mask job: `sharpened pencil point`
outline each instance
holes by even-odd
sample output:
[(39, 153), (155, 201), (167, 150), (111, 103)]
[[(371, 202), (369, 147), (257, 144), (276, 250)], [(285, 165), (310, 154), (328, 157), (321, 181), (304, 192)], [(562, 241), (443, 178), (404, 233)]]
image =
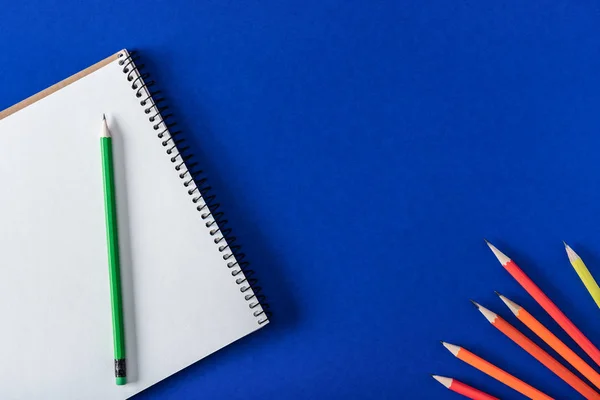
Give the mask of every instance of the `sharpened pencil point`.
[(103, 114), (102, 127), (100, 137), (103, 138), (110, 138), (111, 136), (110, 130), (109, 130), (105, 114)]
[(504, 266), (509, 263), (511, 259), (499, 250), (496, 247), (486, 240), (486, 242), (488, 246), (494, 254), (500, 263)]
[(494, 323), (494, 321), (498, 318), (497, 314), (494, 313), (488, 309), (473, 301), (473, 303), (477, 308), (490, 323)]
[(569, 261), (572, 263), (581, 258), (577, 255), (577, 254), (569, 245), (564, 242), (565, 248)]
[(461, 347), (441, 341), (442, 345), (447, 349), (456, 357)]
[(441, 384), (447, 388), (449, 388), (450, 387), (452, 383), (452, 379), (450, 378), (445, 377), (437, 375), (432, 375), (434, 374), (430, 375)]
[(470, 299), (470, 301), (478, 310), (480, 307), (480, 305), (476, 302), (474, 300)]
[(515, 316), (518, 316), (519, 311), (522, 307), (510, 300), (504, 296), (498, 293), (498, 295), (500, 298)]

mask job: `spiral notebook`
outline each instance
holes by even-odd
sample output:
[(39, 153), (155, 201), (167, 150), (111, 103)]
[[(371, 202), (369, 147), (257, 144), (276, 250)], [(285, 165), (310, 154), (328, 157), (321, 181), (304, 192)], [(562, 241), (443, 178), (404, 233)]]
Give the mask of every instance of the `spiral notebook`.
[[(74, 399), (99, 400), (126, 399), (223, 347), (266, 325), (269, 321), (254, 281), (222, 220), (218, 207), (182, 137), (159, 109), (162, 104), (146, 75), (139, 71), (135, 58), (125, 50), (0, 113), (0, 185), (0, 248), (2, 271), (0, 278), (0, 399)], [(119, 225), (128, 371), (128, 385), (117, 387), (114, 382), (111, 317), (100, 160), (99, 133), (102, 115), (106, 113), (113, 135)]]

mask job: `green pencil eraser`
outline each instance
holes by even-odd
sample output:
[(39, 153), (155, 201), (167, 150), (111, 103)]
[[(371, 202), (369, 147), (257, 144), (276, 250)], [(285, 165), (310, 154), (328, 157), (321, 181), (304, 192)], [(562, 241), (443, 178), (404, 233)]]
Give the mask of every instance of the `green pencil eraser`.
[(127, 378), (125, 377), (117, 377), (116, 380), (116, 384), (120, 386), (123, 385), (125, 385), (127, 382)]

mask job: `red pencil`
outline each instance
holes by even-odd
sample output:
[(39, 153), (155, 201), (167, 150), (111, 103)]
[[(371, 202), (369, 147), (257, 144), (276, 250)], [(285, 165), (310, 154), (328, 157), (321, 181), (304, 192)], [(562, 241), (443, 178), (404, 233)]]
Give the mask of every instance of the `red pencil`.
[(566, 316), (544, 293), (517, 265), (517, 264), (486, 240), (486, 242), (498, 260), (509, 273), (536, 301), (558, 324), (583, 350), (596, 364), (600, 365), (600, 351), (596, 347)]
[(452, 378), (449, 378), (436, 375), (431, 376), (444, 386), (450, 390), (462, 395), (473, 400), (500, 400), (497, 398), (492, 396)]

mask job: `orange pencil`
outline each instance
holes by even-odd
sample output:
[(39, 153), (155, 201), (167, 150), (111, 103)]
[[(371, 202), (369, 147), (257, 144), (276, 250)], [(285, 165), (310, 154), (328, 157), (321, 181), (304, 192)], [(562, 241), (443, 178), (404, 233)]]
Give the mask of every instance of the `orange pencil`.
[(504, 334), (537, 360), (549, 369), (587, 399), (591, 399), (600, 400), (600, 395), (584, 382), (523, 334), (506, 321), (496, 314), (484, 307), (473, 301), (472, 302), (492, 325)]
[(454, 392), (462, 395), (473, 400), (499, 400), (499, 399), (463, 383), (455, 379), (451, 378), (444, 377), (436, 375), (431, 376), (448, 389)]
[(553, 398), (545, 394), (510, 374), (463, 348), (455, 345), (444, 342), (441, 342), (454, 356), (466, 363), (481, 371), (527, 397), (533, 400), (554, 400)]
[(600, 365), (600, 351), (596, 347), (566, 316), (521, 269), (517, 265), (517, 264), (490, 243), (486, 242), (498, 260), (511, 275), (562, 328), (584, 351), (597, 365)]
[(600, 388), (600, 375), (565, 344), (542, 324), (523, 308), (497, 292), (496, 293), (516, 317), (548, 345), (552, 348), (571, 365), (598, 388)]

